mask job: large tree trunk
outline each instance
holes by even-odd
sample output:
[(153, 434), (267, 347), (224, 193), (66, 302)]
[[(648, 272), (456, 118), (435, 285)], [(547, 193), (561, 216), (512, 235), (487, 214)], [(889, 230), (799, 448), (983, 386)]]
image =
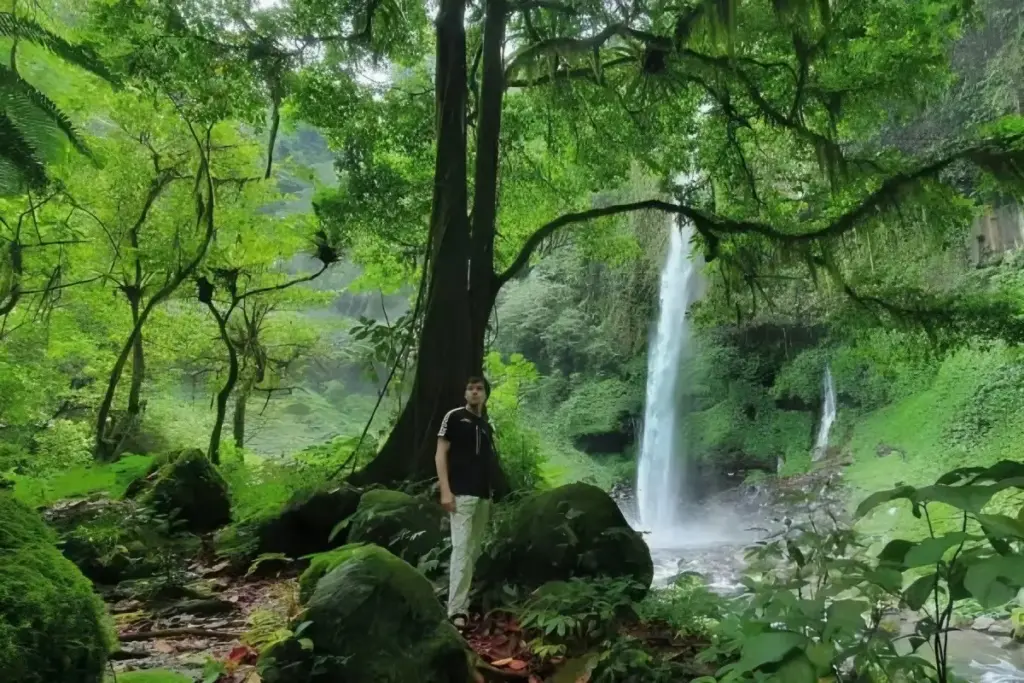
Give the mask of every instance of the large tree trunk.
[(481, 334), (474, 330), (470, 313), (470, 240), (467, 210), (467, 151), (465, 118), (467, 94), (466, 43), (464, 20), (465, 4), (464, 0), (441, 0), (436, 26), (436, 77), (437, 145), (430, 236), (432, 258), (414, 380), (411, 395), (386, 443), (378, 455), (361, 471), (352, 476), (353, 483), (390, 483), (405, 479), (419, 479), (431, 476), (434, 441), (442, 415), (462, 400), (466, 377), (479, 369), (482, 361), (481, 349), (474, 348), (474, 340)]
[(465, 109), (466, 105), (466, 78), (464, 3), (459, 0), (443, 0), (437, 23), (437, 92), (438, 135), (431, 233), (432, 263), (412, 393), (381, 453), (350, 479), (355, 483), (389, 483), (430, 478), (435, 475), (433, 459), (437, 434), (444, 412), (463, 403), (466, 378), (482, 371), (486, 330), (498, 287), (493, 265), (493, 244), (497, 206), (497, 175), (504, 74), (502, 56), (507, 8), (506, 0), (489, 0), (485, 22), (477, 140), (472, 226), (468, 218)]

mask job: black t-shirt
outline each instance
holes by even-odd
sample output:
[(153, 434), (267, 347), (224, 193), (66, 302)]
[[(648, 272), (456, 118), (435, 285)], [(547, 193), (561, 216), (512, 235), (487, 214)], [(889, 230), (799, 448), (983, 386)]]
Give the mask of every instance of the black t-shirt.
[(503, 482), (500, 472), (493, 440), (493, 430), (487, 419), (474, 414), (464, 406), (450, 411), (443, 418), (438, 436), (449, 441), (448, 470), (449, 484), (453, 494), (489, 498), (500, 495)]

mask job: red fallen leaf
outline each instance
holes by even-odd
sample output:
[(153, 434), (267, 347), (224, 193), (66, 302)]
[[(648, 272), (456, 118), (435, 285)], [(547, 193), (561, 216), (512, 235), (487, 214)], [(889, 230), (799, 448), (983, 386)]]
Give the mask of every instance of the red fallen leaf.
[(227, 661), (236, 664), (243, 663), (249, 661), (254, 661), (257, 657), (256, 651), (249, 647), (244, 645), (240, 645), (233, 648), (228, 654)]
[(537, 675), (531, 674), (528, 679), (528, 683), (542, 683), (542, 680)]
[(521, 671), (527, 668), (528, 664), (521, 660), (515, 659), (511, 659), (507, 664), (508, 668), (514, 671)]

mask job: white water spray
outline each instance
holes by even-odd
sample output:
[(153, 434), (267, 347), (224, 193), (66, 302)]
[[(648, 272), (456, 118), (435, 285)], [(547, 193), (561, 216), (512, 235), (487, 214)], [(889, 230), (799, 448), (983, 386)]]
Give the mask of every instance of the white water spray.
[(823, 397), (821, 421), (812, 453), (812, 461), (820, 461), (827, 452), (830, 432), (836, 418), (836, 397), (834, 384), (829, 365), (826, 367), (823, 379)]
[(679, 382), (681, 366), (691, 354), (691, 333), (687, 314), (688, 306), (700, 295), (700, 262), (691, 258), (690, 242), (693, 235), (693, 227), (687, 223), (681, 230), (669, 219), (669, 251), (661, 274), (659, 312), (655, 334), (649, 348), (645, 411), (638, 468), (637, 495), (639, 518), (643, 529), (650, 532), (653, 540), (670, 538), (682, 525), (680, 507), (685, 494), (686, 448), (679, 418)]

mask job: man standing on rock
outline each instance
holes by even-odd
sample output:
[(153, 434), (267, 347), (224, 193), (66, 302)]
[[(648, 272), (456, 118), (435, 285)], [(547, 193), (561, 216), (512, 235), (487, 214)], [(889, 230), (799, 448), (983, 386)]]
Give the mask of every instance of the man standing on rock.
[(441, 504), (450, 515), (452, 552), (451, 556), (448, 614), (454, 625), (462, 630), (468, 623), (469, 595), (475, 563), (479, 556), (487, 527), (492, 499), (500, 498), (507, 493), (508, 485), (499, 463), (493, 440), (493, 431), (484, 411), (490, 388), (484, 377), (474, 376), (467, 380), (465, 391), (465, 405), (450, 411), (444, 416), (439, 430), (435, 461), (440, 487)]

